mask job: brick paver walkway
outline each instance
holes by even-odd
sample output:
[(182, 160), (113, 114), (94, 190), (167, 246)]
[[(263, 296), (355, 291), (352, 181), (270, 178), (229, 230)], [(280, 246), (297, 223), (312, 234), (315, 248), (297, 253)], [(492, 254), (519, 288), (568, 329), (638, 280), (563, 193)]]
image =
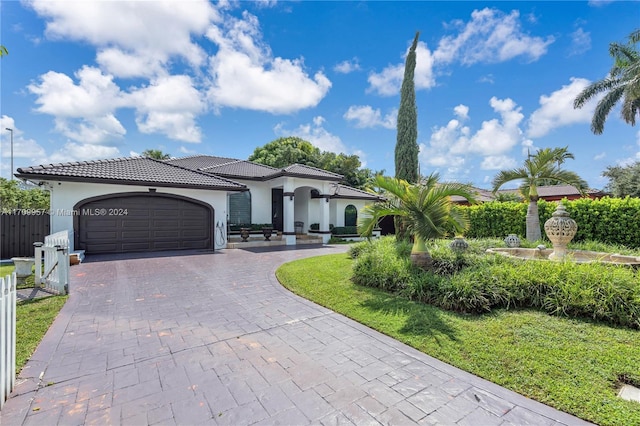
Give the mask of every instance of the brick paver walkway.
[(304, 257), (345, 251), (345, 247), (319, 247), (294, 250), (269, 251), (225, 250), (214, 253), (142, 258), (89, 258), (88, 262), (71, 268), (71, 296), (22, 374), (17, 387), (0, 414), (1, 425), (109, 424), (140, 425), (170, 424), (275, 425), (368, 425), (381, 424), (535, 425), (586, 424), (580, 420), (531, 400), (441, 362), (337, 314), (289, 293), (278, 284), (273, 272), (283, 262)]

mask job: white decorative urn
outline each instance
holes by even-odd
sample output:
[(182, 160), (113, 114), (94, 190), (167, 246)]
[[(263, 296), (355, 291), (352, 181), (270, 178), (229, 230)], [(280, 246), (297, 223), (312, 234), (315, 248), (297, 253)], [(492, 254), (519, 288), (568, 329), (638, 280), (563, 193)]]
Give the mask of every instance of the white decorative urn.
[(545, 232), (552, 244), (554, 251), (549, 255), (549, 259), (554, 260), (561, 260), (566, 256), (568, 243), (573, 239), (578, 229), (577, 224), (573, 219), (571, 219), (563, 204), (560, 202), (557, 207), (551, 218), (545, 222), (544, 226)]

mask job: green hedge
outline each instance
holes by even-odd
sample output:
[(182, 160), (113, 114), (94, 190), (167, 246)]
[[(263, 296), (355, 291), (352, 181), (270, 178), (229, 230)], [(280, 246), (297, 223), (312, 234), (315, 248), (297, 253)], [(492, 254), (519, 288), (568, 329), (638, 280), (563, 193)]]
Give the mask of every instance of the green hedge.
[(333, 235), (343, 235), (358, 234), (357, 230), (357, 226), (345, 226), (341, 227), (332, 227), (331, 231)]
[[(573, 241), (595, 241), (634, 248), (640, 248), (640, 198), (612, 198), (607, 197), (597, 200), (585, 198), (563, 202), (570, 215), (578, 223), (578, 231)], [(522, 237), (526, 235), (525, 221), (528, 203), (508, 202), (490, 202), (472, 206), (460, 206), (469, 213), (470, 228), (464, 235), (470, 238), (503, 238), (512, 233)], [(538, 204), (541, 227), (545, 238), (543, 226), (555, 210), (556, 203), (540, 200)]]

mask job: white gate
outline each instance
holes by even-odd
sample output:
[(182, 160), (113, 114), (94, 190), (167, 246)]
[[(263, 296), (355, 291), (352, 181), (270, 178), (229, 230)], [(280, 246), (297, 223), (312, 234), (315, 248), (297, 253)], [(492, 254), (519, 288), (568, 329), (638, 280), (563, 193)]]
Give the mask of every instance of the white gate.
[(1, 409), (15, 385), (16, 366), (16, 279), (16, 272), (12, 274), (0, 279), (0, 409)]
[[(35, 284), (42, 287), (48, 291), (58, 294), (68, 294), (69, 268), (70, 264), (69, 253), (69, 240), (68, 231), (62, 231), (51, 235), (46, 236), (44, 244), (40, 243), (34, 243), (35, 249)], [(42, 268), (42, 261), (44, 258), (44, 272)]]

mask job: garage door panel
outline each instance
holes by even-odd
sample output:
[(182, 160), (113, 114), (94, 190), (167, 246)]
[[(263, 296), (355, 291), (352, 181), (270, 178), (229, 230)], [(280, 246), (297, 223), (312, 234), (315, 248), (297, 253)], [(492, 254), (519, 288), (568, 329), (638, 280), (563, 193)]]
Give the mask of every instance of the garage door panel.
[(147, 251), (151, 251), (151, 244), (148, 242), (138, 242), (136, 243), (122, 243), (118, 251), (121, 252), (134, 252)]
[(104, 209), (115, 211), (126, 211), (125, 215), (114, 216), (94, 215), (80, 215), (77, 222), (78, 248), (83, 249), (88, 253), (103, 253), (195, 249), (213, 249), (213, 217), (211, 208), (196, 202), (169, 196), (140, 194), (133, 196), (120, 195), (105, 199), (90, 201), (79, 207), (88, 213)]
[(100, 241), (98, 240), (114, 241), (118, 238), (119, 234), (117, 231), (112, 231), (97, 230), (93, 231), (88, 231), (83, 233), (86, 238), (93, 240)]

